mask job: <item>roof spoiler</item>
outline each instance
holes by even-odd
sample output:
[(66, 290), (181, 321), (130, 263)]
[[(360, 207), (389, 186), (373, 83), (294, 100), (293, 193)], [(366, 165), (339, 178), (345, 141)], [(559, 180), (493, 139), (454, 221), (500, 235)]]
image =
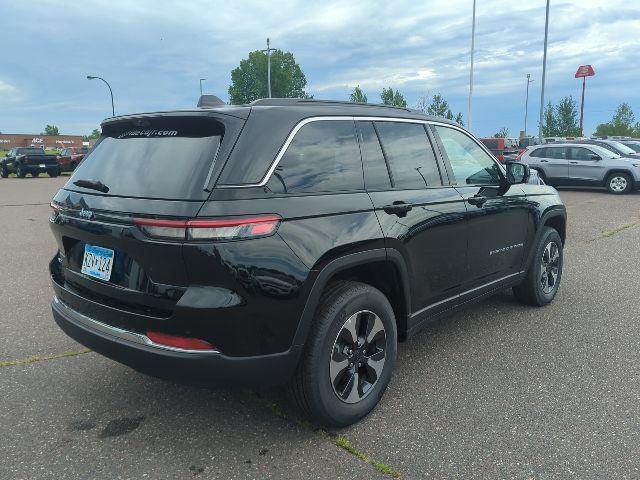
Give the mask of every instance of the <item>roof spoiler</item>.
[(197, 106), (198, 108), (202, 108), (217, 107), (226, 104), (220, 98), (214, 95), (201, 95), (198, 101)]

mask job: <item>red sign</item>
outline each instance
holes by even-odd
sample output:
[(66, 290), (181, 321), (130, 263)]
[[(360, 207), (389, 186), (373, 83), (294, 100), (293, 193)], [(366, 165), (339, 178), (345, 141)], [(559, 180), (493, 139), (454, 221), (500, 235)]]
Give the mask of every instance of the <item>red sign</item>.
[(578, 69), (575, 75), (575, 78), (579, 78), (593, 76), (595, 75), (595, 72), (591, 65), (583, 65), (578, 68)]

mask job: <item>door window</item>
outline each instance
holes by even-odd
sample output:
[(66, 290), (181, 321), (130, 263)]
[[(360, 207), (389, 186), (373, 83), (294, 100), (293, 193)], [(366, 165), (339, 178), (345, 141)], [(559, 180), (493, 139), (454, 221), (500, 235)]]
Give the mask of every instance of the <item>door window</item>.
[(366, 189), (387, 189), (391, 187), (390, 174), (376, 131), (372, 122), (358, 122), (360, 141), (365, 177)]
[(572, 160), (585, 161), (594, 161), (590, 156), (595, 154), (589, 150), (585, 148), (581, 147), (568, 147), (568, 158)]
[(566, 148), (562, 147), (548, 147), (546, 150), (546, 158), (557, 159), (562, 160), (566, 159)]
[(362, 165), (359, 149), (355, 135), (355, 126), (353, 120), (319, 121), (308, 123), (299, 130), (283, 155), (268, 184), (273, 191), (290, 193), (307, 192), (322, 192), (355, 191), (364, 189)]
[(375, 127), (378, 132), (388, 166), (393, 188), (410, 189), (417, 189), (442, 185), (440, 174), (435, 155), (423, 124), (415, 123), (406, 123), (387, 121), (375, 122)]
[(437, 126), (435, 128), (439, 135), (445, 151), (450, 163), (456, 180), (458, 184), (477, 185), (496, 185), (500, 183), (502, 178), (502, 174), (500, 168), (494, 159), (469, 136), (457, 129), (447, 127)]

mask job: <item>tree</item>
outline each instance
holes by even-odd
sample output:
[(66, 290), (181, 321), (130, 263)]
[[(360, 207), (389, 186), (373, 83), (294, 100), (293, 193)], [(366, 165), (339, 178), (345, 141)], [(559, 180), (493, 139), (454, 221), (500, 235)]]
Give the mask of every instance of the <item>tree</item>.
[(428, 103), (428, 99), (424, 96), (420, 98), (415, 108), (429, 115), (437, 116), (452, 120), (464, 127), (463, 116), (461, 112), (460, 112), (454, 116), (454, 115), (450, 108), (448, 103), (440, 93), (438, 93), (433, 95), (430, 103)]
[(548, 137), (555, 137), (578, 136), (582, 135), (578, 122), (578, 118), (577, 103), (570, 95), (560, 100), (560, 102), (554, 107), (550, 101), (544, 111), (542, 130), (543, 136)]
[(554, 137), (559, 136), (559, 132), (556, 119), (554, 108), (550, 100), (545, 109), (543, 119), (542, 132), (543, 136), (548, 137)]
[(577, 104), (572, 96), (567, 96), (560, 100), (560, 101), (556, 107), (556, 114), (557, 124), (559, 132), (559, 136), (582, 136), (582, 131), (580, 130), (578, 116)]
[(407, 103), (403, 95), (397, 90), (394, 93), (393, 88), (389, 87), (390, 88), (383, 88), (381, 95), (382, 104), (386, 105), (406, 108)]
[(506, 127), (502, 127), (498, 132), (494, 134), (494, 138), (507, 138), (509, 134), (509, 129)]
[(617, 108), (611, 121), (603, 124), (600, 124), (596, 127), (595, 136), (629, 136), (631, 137), (640, 136), (640, 123), (635, 122), (635, 116), (630, 106), (626, 103), (622, 103)]
[(89, 135), (84, 135), (83, 137), (83, 141), (88, 142), (88, 141), (96, 139), (100, 137), (101, 133), (102, 132), (98, 129), (93, 129), (92, 133)]
[(362, 103), (367, 103), (367, 96), (362, 90), (358, 84), (354, 89), (349, 98), (351, 102)]
[[(237, 68), (232, 70), (231, 75), (232, 82), (228, 90), (231, 104), (246, 104), (260, 98), (268, 98), (267, 77), (267, 55), (260, 51), (249, 52), (248, 58), (242, 60)], [(307, 84), (306, 77), (291, 52), (284, 52), (276, 49), (271, 55), (271, 84), (272, 98), (313, 98), (303, 90)]]
[(46, 130), (40, 134), (44, 135), (59, 135), (59, 130), (57, 126), (53, 125), (46, 125), (45, 129)]

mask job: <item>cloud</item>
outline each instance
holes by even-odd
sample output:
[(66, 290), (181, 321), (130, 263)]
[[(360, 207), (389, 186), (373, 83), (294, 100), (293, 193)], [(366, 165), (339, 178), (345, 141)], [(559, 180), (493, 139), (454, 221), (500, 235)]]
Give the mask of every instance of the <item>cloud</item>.
[[(110, 113), (110, 99), (103, 83), (86, 81), (86, 74), (102, 75), (112, 84), (117, 113), (194, 107), (199, 91), (198, 78), (206, 78), (204, 89), (226, 100), (231, 71), (249, 51), (264, 48), (268, 36), (274, 47), (293, 52), (308, 78), (308, 90), (318, 98), (346, 99), (354, 86), (359, 84), (374, 102), (384, 86), (400, 90), (413, 106), (422, 95), (441, 92), (456, 111), (465, 113), (468, 93), (471, 16), (471, 3), (467, 0), (430, 1), (398, 0), (393, 2), (369, 0), (310, 2), (301, 0), (228, 2), (204, 0), (177, 2), (101, 0), (54, 2), (39, 1), (3, 3), (3, 53), (0, 86), (0, 131), (40, 131), (46, 123), (54, 123), (67, 133), (87, 133), (76, 129), (97, 124)], [(640, 92), (635, 86), (632, 60), (640, 49), (640, 11), (621, 0), (560, 0), (551, 4), (547, 82), (547, 97), (555, 101), (566, 94), (580, 95), (580, 83), (572, 77), (578, 64), (591, 63), (598, 74), (588, 81), (587, 129), (609, 119), (611, 109), (626, 100), (640, 113)], [(519, 130), (524, 106), (525, 74), (530, 73), (535, 82), (531, 84), (530, 115), (537, 118), (544, 24), (544, 2), (510, 2), (486, 0), (478, 2), (474, 99), (474, 132), (484, 135), (507, 125), (513, 134)]]

